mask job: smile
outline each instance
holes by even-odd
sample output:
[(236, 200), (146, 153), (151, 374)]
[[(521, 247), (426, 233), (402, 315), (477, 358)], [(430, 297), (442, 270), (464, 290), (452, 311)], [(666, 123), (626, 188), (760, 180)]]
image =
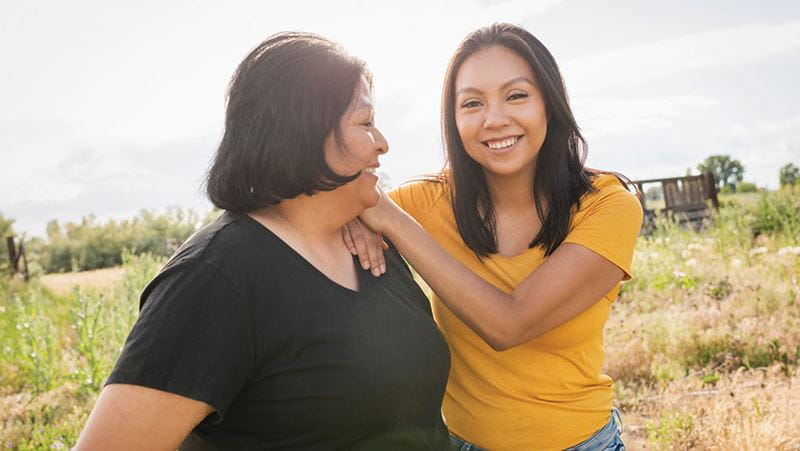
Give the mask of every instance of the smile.
[(483, 144), (493, 150), (506, 150), (510, 148), (518, 142), (521, 138), (521, 136), (515, 136), (498, 140), (484, 141)]

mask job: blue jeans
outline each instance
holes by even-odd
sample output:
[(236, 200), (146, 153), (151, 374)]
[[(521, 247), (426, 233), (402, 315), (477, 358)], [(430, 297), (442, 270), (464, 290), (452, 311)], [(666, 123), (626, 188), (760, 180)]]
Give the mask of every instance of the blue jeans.
[[(569, 448), (564, 451), (625, 451), (625, 446), (621, 439), (622, 423), (618, 409), (612, 408), (611, 415), (609, 422), (585, 441), (573, 447)], [(461, 451), (488, 451), (485, 449), (451, 435), (450, 439), (456, 450)]]

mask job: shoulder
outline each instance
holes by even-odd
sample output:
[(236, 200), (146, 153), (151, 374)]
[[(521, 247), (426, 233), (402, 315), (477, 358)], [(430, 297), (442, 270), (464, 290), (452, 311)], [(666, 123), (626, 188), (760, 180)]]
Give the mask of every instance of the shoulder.
[[(275, 253), (262, 251), (269, 245), (269, 240), (265, 240), (263, 230), (259, 230), (247, 216), (225, 212), (216, 219), (196, 232), (178, 249), (144, 290), (141, 297), (141, 306), (154, 289), (163, 289), (171, 285), (184, 286), (189, 281), (193, 281), (193, 285), (228, 291), (240, 297), (247, 279), (254, 275), (249, 273), (257, 268), (266, 269), (265, 273), (269, 274), (270, 258), (263, 258)], [(196, 283), (202, 279), (204, 283)]]
[(404, 210), (413, 216), (419, 221), (431, 211), (438, 203), (449, 201), (449, 186), (446, 177), (440, 174), (408, 182), (392, 190), (387, 193), (392, 199), (396, 203)]
[(641, 221), (642, 212), (641, 205), (636, 195), (628, 190), (624, 183), (613, 174), (605, 173), (599, 173), (593, 178), (592, 183), (593, 189), (582, 197), (579, 208), (574, 219), (578, 220), (583, 216), (595, 213), (601, 210), (605, 213), (612, 213), (621, 215), (629, 218), (634, 222)]
[(247, 244), (251, 243), (253, 231), (245, 216), (224, 211), (218, 218), (198, 230), (184, 242), (167, 263), (164, 269), (192, 260), (211, 260), (242, 248), (246, 248)]

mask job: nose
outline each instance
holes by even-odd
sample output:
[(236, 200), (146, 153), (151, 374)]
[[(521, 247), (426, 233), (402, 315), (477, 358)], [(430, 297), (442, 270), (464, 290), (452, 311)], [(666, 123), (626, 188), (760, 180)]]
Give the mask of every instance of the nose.
[(389, 145), (388, 142), (382, 133), (376, 127), (375, 132), (375, 138), (376, 152), (381, 155), (387, 153), (389, 149)]
[(484, 128), (499, 128), (510, 124), (510, 118), (503, 104), (501, 103), (487, 104), (486, 115), (484, 121)]

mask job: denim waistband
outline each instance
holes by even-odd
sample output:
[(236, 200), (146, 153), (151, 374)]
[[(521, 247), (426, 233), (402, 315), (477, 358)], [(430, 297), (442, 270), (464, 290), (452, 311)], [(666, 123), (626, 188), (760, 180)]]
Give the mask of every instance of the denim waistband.
[[(621, 450), (625, 449), (619, 437), (622, 431), (623, 426), (619, 410), (616, 408), (612, 408), (610, 418), (608, 422), (585, 441), (573, 447), (567, 449), (564, 451), (589, 451), (606, 449), (610, 447)], [(450, 439), (456, 450), (461, 451), (489, 451), (457, 437), (451, 434)], [(619, 446), (615, 447), (609, 446), (618, 441)]]
[(564, 451), (588, 451), (614, 449), (615, 450), (623, 450), (625, 449), (620, 437), (623, 425), (618, 408), (612, 408), (610, 418), (604, 426), (585, 441), (573, 447), (569, 448)]

